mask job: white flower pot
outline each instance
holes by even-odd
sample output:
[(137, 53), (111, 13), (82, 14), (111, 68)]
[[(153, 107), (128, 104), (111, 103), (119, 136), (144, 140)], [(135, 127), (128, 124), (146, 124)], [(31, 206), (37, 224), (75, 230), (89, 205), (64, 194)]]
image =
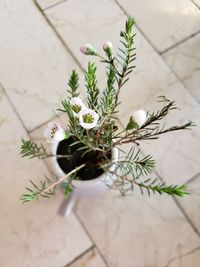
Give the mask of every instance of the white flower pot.
[[(74, 189), (72, 193), (71, 192), (67, 198), (66, 198), (61, 206), (60, 213), (63, 215), (67, 216), (70, 212), (74, 205), (77, 199), (84, 197), (95, 197), (96, 195), (101, 193), (108, 189), (108, 185), (112, 185), (113, 181), (117, 178), (115, 176), (110, 174), (106, 172), (96, 178), (88, 180), (75, 180), (72, 182)], [(66, 175), (60, 167), (57, 161), (56, 157), (52, 157), (52, 169), (55, 174), (58, 178), (60, 178)], [(112, 162), (114, 162), (118, 161), (119, 155), (119, 151), (117, 148), (113, 148), (112, 153)], [(52, 154), (56, 155), (57, 149), (59, 142), (57, 142), (52, 144), (51, 148), (52, 152)], [(115, 166), (113, 165), (110, 170), (114, 170)]]

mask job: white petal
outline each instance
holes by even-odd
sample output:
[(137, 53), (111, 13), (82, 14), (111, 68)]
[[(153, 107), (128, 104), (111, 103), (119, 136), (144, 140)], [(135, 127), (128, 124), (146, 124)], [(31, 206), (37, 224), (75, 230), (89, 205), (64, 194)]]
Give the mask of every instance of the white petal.
[(112, 49), (113, 47), (112, 43), (110, 41), (106, 41), (108, 42), (105, 42), (103, 46), (104, 50), (108, 49)]
[[(99, 119), (99, 115), (93, 110), (92, 109), (84, 108), (84, 109), (80, 111), (79, 116), (79, 122), (82, 127), (86, 129), (90, 129), (95, 127), (96, 126)], [(85, 123), (83, 120), (83, 116), (87, 114), (90, 114), (93, 118), (93, 122), (91, 123)]]
[(146, 120), (146, 112), (143, 110), (139, 110), (135, 112), (134, 111), (133, 116), (134, 120), (138, 125), (140, 127), (143, 125)]

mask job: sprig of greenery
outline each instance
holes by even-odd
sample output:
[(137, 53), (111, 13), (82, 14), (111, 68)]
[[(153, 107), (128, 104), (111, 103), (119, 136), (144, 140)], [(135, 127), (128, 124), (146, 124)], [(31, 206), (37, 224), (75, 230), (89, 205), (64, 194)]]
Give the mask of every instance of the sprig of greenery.
[(153, 179), (153, 182), (152, 179), (147, 179), (146, 181), (138, 183), (139, 182), (134, 181), (134, 184), (138, 185), (142, 194), (143, 194), (143, 190), (146, 190), (149, 196), (151, 195), (151, 192), (155, 194), (155, 193), (159, 193), (160, 195), (164, 193), (169, 195), (173, 195), (177, 196), (182, 197), (189, 194), (186, 190), (186, 185), (167, 185), (165, 184), (167, 183), (158, 181), (158, 179)]
[[(85, 167), (85, 164), (82, 164), (74, 169), (63, 177), (59, 179), (57, 179), (55, 178), (54, 180), (50, 179), (46, 176), (44, 181), (40, 181), (40, 185), (36, 185), (31, 179), (30, 181), (32, 185), (32, 188), (26, 188), (28, 192), (24, 193), (20, 198), (23, 202), (23, 203), (28, 202), (39, 199), (39, 197), (44, 197), (48, 198), (51, 196), (55, 195), (56, 189), (59, 184), (60, 184), (72, 175), (84, 167)], [(72, 179), (68, 181), (68, 185), (66, 190), (69, 191), (65, 193), (68, 193), (70, 191), (69, 188), (71, 185)]]
[(129, 143), (137, 143), (138, 141), (145, 140), (149, 140), (158, 139), (160, 135), (174, 131), (184, 130), (189, 129), (195, 125), (191, 120), (186, 123), (176, 126), (169, 127), (165, 128), (165, 124), (161, 124), (161, 122), (160, 121), (164, 119), (171, 111), (179, 109), (175, 106), (175, 102), (168, 99), (162, 96), (159, 102), (161, 102), (165, 103), (164, 107), (157, 111), (152, 113), (148, 112), (147, 115), (148, 116), (146, 121), (142, 126), (138, 128), (134, 122), (133, 120), (132, 127), (130, 127), (131, 117), (126, 127), (126, 131), (123, 132), (123, 135), (119, 135), (117, 136), (117, 140), (114, 145)]
[(21, 147), (21, 151), (20, 153), (22, 157), (36, 158), (40, 159), (44, 159), (52, 156), (52, 154), (50, 154), (46, 151), (45, 147), (41, 144), (39, 145), (35, 143), (31, 140), (26, 140), (22, 139)]
[(152, 157), (151, 155), (143, 156), (145, 157), (140, 157), (140, 150), (138, 150), (135, 148), (131, 147), (126, 155), (127, 156), (123, 159), (120, 159), (120, 160), (116, 162), (112, 162), (108, 163), (108, 166), (110, 166), (114, 165), (115, 167), (115, 171), (116, 173), (120, 172), (123, 176), (128, 176), (130, 173), (134, 179), (136, 179), (143, 175), (151, 174), (155, 166), (155, 161)]
[[(102, 118), (105, 118), (105, 116), (112, 115), (113, 115), (114, 106), (115, 102), (115, 98), (116, 92), (114, 85), (116, 79), (115, 78), (115, 72), (113, 66), (111, 65), (106, 73), (107, 75), (107, 86), (103, 93), (103, 97), (101, 101)], [(105, 122), (105, 119), (104, 120)]]
[(99, 90), (97, 86), (96, 73), (96, 65), (93, 63), (90, 62), (89, 61), (87, 70), (84, 71), (85, 75), (86, 86), (88, 95), (88, 107), (95, 110), (96, 111), (98, 111), (99, 105), (99, 98), (98, 100), (99, 94)]
[(79, 93), (77, 92), (79, 85), (79, 78), (77, 73), (76, 70), (73, 70), (70, 77), (68, 84), (68, 87), (69, 85), (70, 89), (66, 91), (70, 94), (70, 98), (77, 97), (79, 96)]

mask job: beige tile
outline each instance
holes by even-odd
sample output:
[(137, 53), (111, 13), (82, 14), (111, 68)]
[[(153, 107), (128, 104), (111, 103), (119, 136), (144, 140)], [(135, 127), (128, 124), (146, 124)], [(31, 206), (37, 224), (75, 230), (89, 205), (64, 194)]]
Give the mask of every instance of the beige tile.
[(200, 92), (199, 88), (200, 80), (200, 34), (199, 34), (192, 38), (191, 38), (187, 41), (177, 46), (173, 49), (165, 53), (163, 56), (167, 63), (170, 67), (184, 83), (188, 90), (194, 97), (196, 99), (200, 102)]
[(179, 267), (179, 266), (183, 267), (187, 267), (192, 266), (197, 267), (199, 266), (200, 258), (200, 248), (198, 248), (191, 251), (180, 257), (179, 257), (172, 259), (165, 265), (162, 267)]
[(178, 1), (170, 0), (167, 1), (163, 0), (143, 1), (131, 0), (120, 0), (118, 1), (129, 14), (135, 16), (138, 25), (150, 41), (156, 48), (158, 51), (162, 51), (172, 46), (187, 37), (196, 32), (200, 30), (200, 13), (198, 8), (191, 1), (185, 0), (176, 0)]
[(0, 210), (0, 234), (1, 238), (0, 245), (0, 265), (6, 267), (17, 266), (15, 267), (28, 266), (47, 266), (51, 267), (64, 266), (90, 247), (91, 243), (76, 217), (72, 213), (67, 219), (58, 215), (58, 210), (63, 198), (62, 194), (58, 192), (58, 194), (50, 199), (43, 199), (38, 203), (22, 204), (18, 197), (24, 192), (26, 186), (30, 186), (29, 179), (33, 179), (36, 183), (46, 175), (50, 175), (43, 163), (36, 160), (21, 159), (19, 154), (21, 137), (26, 137), (26, 133), (6, 98), (1, 91), (0, 104), (0, 125), (1, 129), (0, 136), (0, 156), (1, 166), (0, 175), (1, 179)]
[(72, 69), (77, 67), (70, 55), (66, 51), (58, 39), (53, 31), (39, 12), (32, 1), (18, 1), (6, 0), (0, 2), (0, 9), (1, 23), (0, 30), (3, 37), (0, 42), (0, 80), (16, 108), (26, 127), (30, 130), (50, 119), (54, 115), (54, 111), (60, 106), (59, 100), (66, 95), (67, 81)]
[(188, 189), (191, 194), (185, 198), (178, 199), (178, 201), (189, 217), (200, 233), (200, 211), (199, 213), (200, 205), (200, 173), (195, 179), (188, 183)]
[(98, 252), (94, 247), (93, 249), (89, 250), (89, 251), (74, 262), (67, 267), (106, 267), (105, 263), (104, 262)]
[(82, 221), (96, 243), (107, 262), (109, 266), (122, 267), (167, 266), (167, 263), (173, 259), (180, 257), (200, 246), (200, 239), (185, 219), (173, 200), (169, 197), (152, 196), (151, 198), (140, 196), (136, 189), (133, 195), (122, 198), (116, 193), (109, 191), (101, 197), (98, 197), (91, 202), (86, 199), (82, 199), (79, 203), (77, 208), (77, 212)]
[(36, 0), (39, 5), (40, 5), (42, 9), (45, 9), (49, 7), (53, 7), (54, 5), (59, 4), (63, 2), (63, 0)]

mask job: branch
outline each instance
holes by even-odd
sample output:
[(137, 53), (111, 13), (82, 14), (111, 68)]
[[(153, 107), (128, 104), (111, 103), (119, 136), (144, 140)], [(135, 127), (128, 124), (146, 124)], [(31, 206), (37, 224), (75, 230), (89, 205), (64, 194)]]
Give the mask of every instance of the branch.
[[(27, 188), (26, 188), (28, 191), (29, 192), (24, 194), (19, 198), (24, 202), (22, 203), (33, 201), (31, 200), (37, 199), (37, 201), (40, 196), (48, 198), (53, 195), (55, 194), (55, 192), (57, 185), (61, 183), (69, 177), (74, 174), (85, 166), (85, 164), (82, 164), (74, 169), (63, 177), (58, 180), (57, 180), (54, 182), (47, 177), (45, 181), (41, 181), (41, 185), (40, 186), (34, 185), (36, 184), (31, 181), (30, 181), (33, 186), (33, 189)], [(72, 182), (71, 180), (70, 183)]]

